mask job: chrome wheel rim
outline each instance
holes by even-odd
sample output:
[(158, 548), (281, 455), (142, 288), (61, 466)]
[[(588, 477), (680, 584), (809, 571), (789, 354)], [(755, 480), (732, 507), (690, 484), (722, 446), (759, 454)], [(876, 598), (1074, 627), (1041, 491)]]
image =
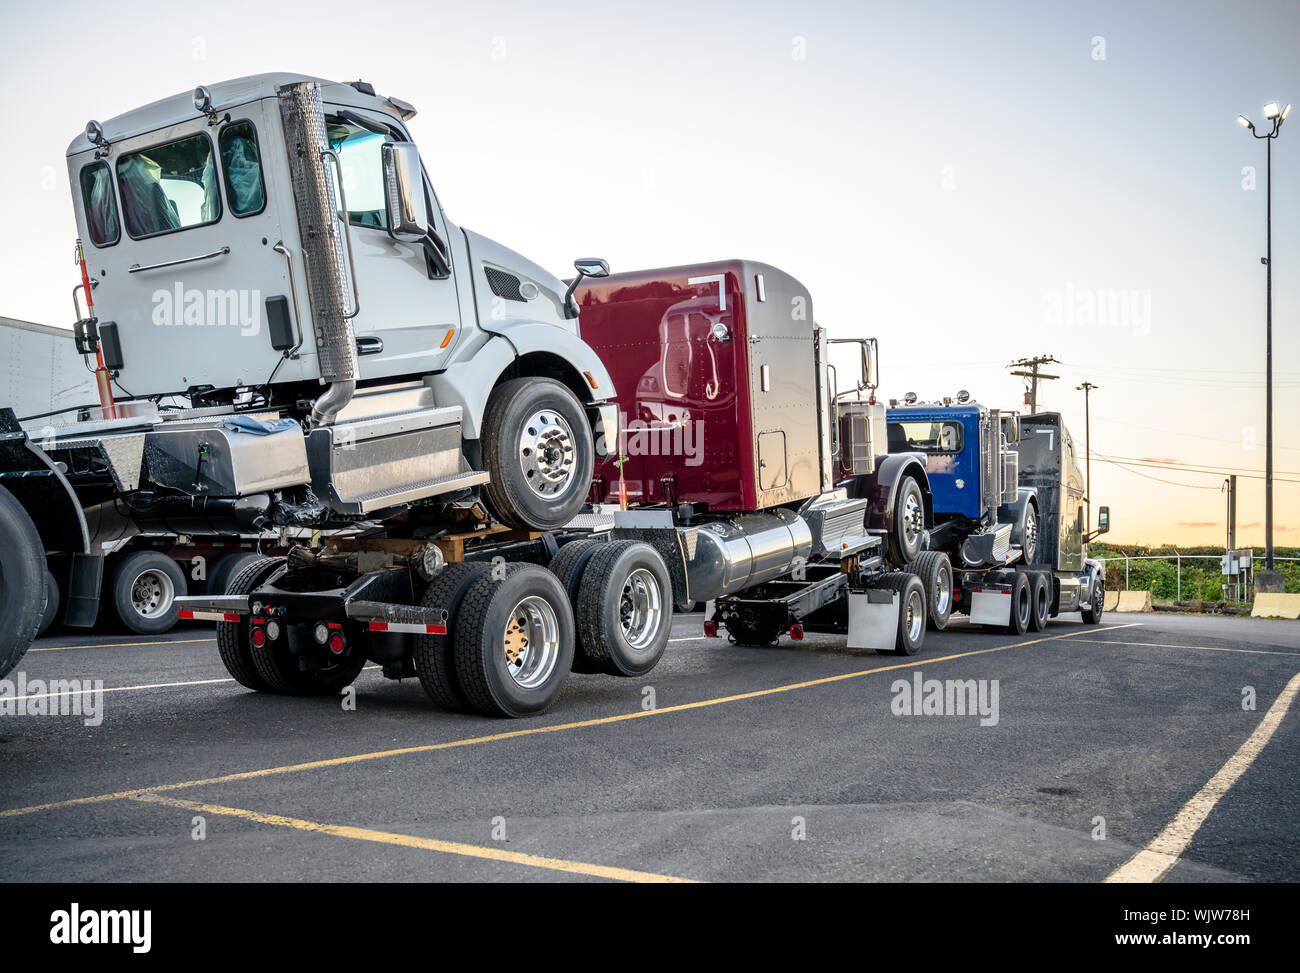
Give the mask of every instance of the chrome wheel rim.
[(131, 601), (133, 610), (142, 617), (152, 619), (166, 614), (174, 601), (175, 587), (171, 577), (161, 570), (150, 569), (143, 572), (134, 579), (131, 585)]
[(952, 596), (952, 584), (951, 569), (944, 568), (939, 571), (936, 581), (937, 589), (934, 593), (934, 598), (936, 613), (942, 615), (948, 611)]
[(521, 688), (532, 689), (546, 683), (554, 672), (559, 654), (559, 624), (554, 608), (544, 599), (538, 596), (528, 596), (517, 603), (511, 612), (504, 629), (502, 642), (507, 672)]
[(909, 492), (904, 501), (902, 521), (903, 532), (906, 545), (910, 548), (921, 535), (924, 528), (924, 511), (919, 496), (913, 492)]
[(545, 499), (554, 499), (565, 493), (572, 481), (576, 463), (575, 437), (567, 421), (556, 410), (545, 409), (534, 412), (524, 423), (520, 434), (518, 452), (525, 483), (534, 494)]
[(1032, 505), (1027, 508), (1022, 549), (1025, 562), (1032, 563), (1036, 552), (1036, 545), (1038, 529), (1037, 515)]
[(642, 649), (653, 643), (659, 633), (663, 616), (663, 599), (658, 579), (647, 569), (635, 569), (625, 581), (620, 598), (620, 623), (625, 640), (632, 648)]
[(914, 643), (920, 638), (925, 622), (925, 611), (924, 598), (921, 592), (913, 590), (908, 596), (905, 607), (905, 624), (909, 640)]

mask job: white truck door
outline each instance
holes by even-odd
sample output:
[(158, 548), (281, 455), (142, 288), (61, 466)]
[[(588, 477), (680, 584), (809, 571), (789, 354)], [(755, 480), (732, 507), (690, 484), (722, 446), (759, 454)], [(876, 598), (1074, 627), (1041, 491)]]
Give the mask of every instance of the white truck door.
[[(395, 128), (391, 119), (354, 108), (338, 109), (326, 106), (328, 142), (339, 157), (350, 226), (359, 310), (352, 322), (359, 349), (358, 365), (361, 379), (430, 373), (440, 368), (455, 345), (461, 321), (455, 277), (431, 278), (423, 245), (396, 241), (387, 233), (386, 198), (381, 149), (385, 141), (406, 140), (406, 134)], [(431, 206), (430, 220), (445, 241), (447, 229), (437, 206)]]

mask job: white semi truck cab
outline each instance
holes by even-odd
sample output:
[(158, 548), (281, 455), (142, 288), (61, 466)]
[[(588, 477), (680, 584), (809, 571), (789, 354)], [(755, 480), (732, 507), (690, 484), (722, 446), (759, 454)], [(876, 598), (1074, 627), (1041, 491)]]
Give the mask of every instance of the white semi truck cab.
[[(86, 126), (66, 152), (85, 278), (75, 290), (77, 348), (110, 384), (115, 401), (44, 417), (33, 427), (0, 408), (0, 534), (17, 539), (2, 566), (6, 582), (43, 603), (44, 583), (26, 577), (45, 559), (67, 593), (66, 623), (93, 624), (103, 572), (101, 539), (136, 530), (178, 533), (375, 529), (416, 549), (455, 526), (546, 532), (570, 522), (588, 498), (598, 443), (616, 441), (617, 410), (608, 370), (579, 336), (573, 288), (522, 255), (453, 223), (443, 211), (407, 126), (416, 109), (402, 100), (378, 95), (371, 86), (275, 72), (204, 86)], [(30, 643), (41, 607), (6, 597), (0, 675), (9, 670)], [(603, 260), (576, 260), (577, 279), (609, 273)]]
[[(306, 486), (337, 516), (356, 516), (497, 481), (485, 498), (500, 521), (521, 528), (557, 526), (574, 516), (584, 497), (592, 466), (592, 427), (614, 390), (606, 370), (580, 337), (564, 283), (523, 256), (451, 222), (443, 211), (406, 126), (416, 110), (399, 99), (380, 97), (367, 83), (340, 84), (288, 74), (265, 74), (195, 89), (87, 127), (68, 149), (68, 168), (96, 313), (88, 343), (99, 345), (128, 418), (149, 414), (150, 403), (181, 403), (210, 417), (183, 430), (165, 423), (147, 434), (148, 465), (162, 487), (205, 496), (238, 496)], [(566, 399), (545, 440), (562, 451), (532, 465), (479, 446), (495, 389), (515, 378), (528, 378), (538, 412), (551, 409), (545, 393)], [(286, 421), (263, 437), (232, 431), (220, 415), (235, 409)]]

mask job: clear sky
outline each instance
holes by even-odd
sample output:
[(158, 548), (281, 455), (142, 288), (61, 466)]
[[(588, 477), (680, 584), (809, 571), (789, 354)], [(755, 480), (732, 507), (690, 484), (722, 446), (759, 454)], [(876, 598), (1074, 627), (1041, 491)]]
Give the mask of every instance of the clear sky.
[[(355, 3), (193, 5), (28, 3), (0, 0), (0, 87), (5, 139), (0, 159), (0, 315), (70, 325), (73, 223), (63, 152), (85, 123), (202, 84), (273, 69), (347, 80), (363, 78), (420, 109), (412, 128), (448, 215), (565, 275), (574, 256), (603, 255), (617, 271), (741, 255), (781, 266), (810, 286), (816, 318), (837, 336), (878, 335), (885, 395), (943, 396), (964, 387), (999, 408), (1022, 407), (1022, 386), (1003, 366), (1016, 357), (1050, 353), (1062, 361), (1039, 397), (1083, 438), (1082, 380), (1093, 381), (1092, 433), (1097, 455), (1263, 470), (1264, 147), (1234, 122), (1241, 111), (1263, 126), (1262, 104), (1300, 100), (1300, 2), (763, 2)], [(1300, 129), (1299, 112), (1274, 145), (1274, 332), (1276, 452), (1277, 544), (1300, 544)], [(1223, 543), (1222, 477), (1093, 462), (1094, 502), (1111, 505), (1117, 541)], [(1241, 480), (1239, 542), (1262, 544), (1263, 481)]]

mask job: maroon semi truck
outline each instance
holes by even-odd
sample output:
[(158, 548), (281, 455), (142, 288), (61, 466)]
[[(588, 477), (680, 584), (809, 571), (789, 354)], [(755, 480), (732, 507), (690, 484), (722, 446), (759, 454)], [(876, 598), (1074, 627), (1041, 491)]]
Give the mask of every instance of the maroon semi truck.
[(799, 638), (804, 629), (844, 632), (861, 647), (883, 647), (853, 620), (860, 614), (850, 606), (883, 597), (875, 586), (896, 586), (902, 599), (898, 647), (919, 648), (908, 636), (909, 566), (921, 554), (931, 514), (930, 490), (921, 456), (887, 453), (883, 404), (874, 402), (875, 342), (850, 339), (860, 351), (861, 374), (847, 390), (838, 389), (826, 331), (815, 324), (811, 295), (797, 279), (771, 266), (742, 259), (627, 273), (582, 282), (577, 290), (582, 339), (596, 351), (614, 380), (620, 413), (620, 438), (598, 456), (592, 500), (627, 507), (614, 534), (639, 537), (658, 546), (672, 571), (676, 604), (716, 601), (707, 631), (722, 624), (734, 642), (766, 645), (788, 631)]

